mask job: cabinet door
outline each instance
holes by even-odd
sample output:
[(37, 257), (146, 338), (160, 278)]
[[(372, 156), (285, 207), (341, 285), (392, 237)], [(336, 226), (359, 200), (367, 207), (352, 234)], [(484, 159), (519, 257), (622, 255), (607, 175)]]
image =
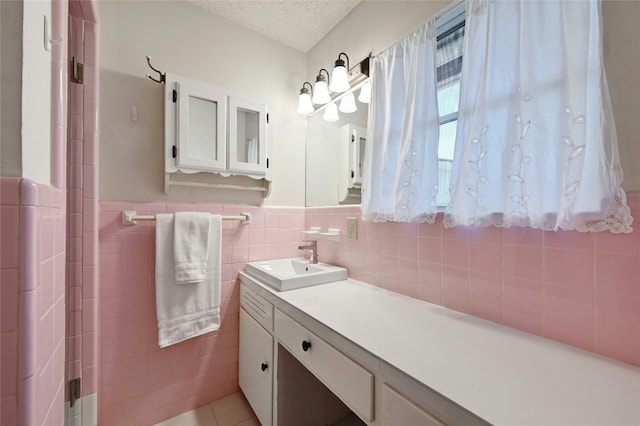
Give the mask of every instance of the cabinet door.
[(229, 100), (229, 171), (243, 173), (259, 175), (265, 175), (267, 168), (267, 149), (266, 130), (267, 116), (266, 105), (231, 96)]
[(178, 168), (196, 171), (209, 171), (218, 172), (226, 170), (226, 95), (221, 91), (211, 86), (199, 83), (183, 81), (176, 83), (177, 101), (177, 151), (176, 164)]
[(256, 322), (244, 309), (240, 309), (239, 371), (239, 385), (254, 411), (262, 426), (270, 426), (272, 422), (272, 391), (273, 363), (273, 337)]
[(366, 141), (366, 129), (355, 125), (352, 130), (351, 149), (351, 165), (352, 169), (351, 180), (351, 187), (361, 185), (362, 181), (362, 170), (364, 158), (364, 153)]
[(392, 388), (385, 384), (382, 388), (382, 393), (381, 397), (382, 401), (382, 424), (386, 426), (406, 425), (419, 426), (445, 426), (442, 422), (413, 403)]

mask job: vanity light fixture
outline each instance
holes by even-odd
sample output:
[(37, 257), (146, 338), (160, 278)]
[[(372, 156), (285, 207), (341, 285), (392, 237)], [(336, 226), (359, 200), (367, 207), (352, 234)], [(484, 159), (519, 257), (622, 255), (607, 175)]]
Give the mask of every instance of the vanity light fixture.
[[(309, 114), (315, 110), (313, 106), (311, 97), (310, 92), (313, 93), (313, 89), (311, 83), (305, 82), (302, 87), (300, 91), (297, 112), (301, 114)], [(308, 84), (309, 88), (305, 87)]]
[(330, 122), (334, 122), (339, 120), (337, 105), (333, 102), (327, 106), (323, 115), (323, 119), (326, 121)]
[[(329, 94), (328, 86), (327, 82), (329, 77), (329, 73), (326, 69), (322, 68), (316, 78), (316, 82), (313, 91), (313, 99), (312, 97), (313, 104), (323, 105), (331, 101), (331, 98)], [(322, 74), (322, 70), (327, 74), (326, 77)]]
[[(297, 112), (303, 115), (309, 116), (319, 112), (327, 107), (332, 102), (336, 102), (340, 101), (340, 110), (344, 112), (352, 112), (358, 110), (352, 93), (359, 89), (363, 84), (368, 86), (361, 89), (358, 98), (359, 102), (368, 103), (370, 90), (370, 82), (365, 80), (369, 79), (371, 54), (346, 72), (347, 84), (347, 90), (340, 92), (333, 91), (333, 84), (328, 84), (329, 78), (329, 73), (325, 68), (321, 68), (316, 78), (316, 83), (312, 86), (307, 82), (304, 83), (299, 95), (298, 106)], [(335, 62), (345, 63), (340, 57), (343, 55), (348, 58), (346, 54), (340, 53), (339, 60)], [(311, 110), (307, 101), (307, 97), (311, 97), (311, 102), (313, 109)], [(347, 97), (352, 99), (342, 100)]]
[(370, 102), (371, 94), (371, 81), (366, 81), (362, 86), (359, 94), (358, 99), (360, 102), (368, 104)]
[[(335, 62), (335, 66), (332, 73), (331, 83), (329, 89), (333, 92), (338, 93), (342, 93), (350, 89), (349, 79), (347, 70), (349, 69), (349, 59), (345, 52), (341, 52)], [(346, 67), (345, 62), (341, 57), (343, 54), (346, 59)]]
[(345, 113), (351, 113), (356, 112), (357, 108), (354, 95), (352, 92), (348, 93), (341, 99), (339, 107), (339, 111)]

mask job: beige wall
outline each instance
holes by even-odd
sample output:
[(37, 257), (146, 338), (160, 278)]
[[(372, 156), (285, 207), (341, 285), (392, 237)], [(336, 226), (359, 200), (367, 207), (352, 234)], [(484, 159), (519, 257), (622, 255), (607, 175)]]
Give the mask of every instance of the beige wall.
[(320, 68), (325, 68), (331, 71), (339, 53), (344, 51), (349, 56), (351, 67), (371, 53), (376, 54), (393, 44), (413, 29), (447, 5), (450, 1), (368, 1), (364, 0), (326, 36), (307, 53), (307, 80), (313, 83)]
[(9, 2), (3, 0), (0, 4), (0, 97), (1, 118), (0, 123), (0, 176), (17, 177), (22, 176), (21, 151), (21, 101), (22, 92), (21, 77), (22, 67), (21, 61), (22, 53), (22, 23), (23, 7), (21, 2), (15, 1)]
[[(261, 203), (262, 197), (239, 191), (201, 189), (192, 191), (188, 188), (172, 187), (168, 195), (163, 194), (163, 87), (146, 79), (145, 75), (149, 72), (144, 55), (151, 56), (154, 65), (163, 71), (222, 87), (237, 94), (263, 101), (268, 105), (270, 116), (270, 138), (273, 145), (270, 163), (274, 172), (270, 194), (264, 204), (302, 206), (304, 201), (304, 121), (295, 111), (299, 82), (303, 79), (306, 63), (304, 53), (267, 38), (208, 12), (186, 1), (99, 1), (101, 79), (100, 90), (100, 199), (104, 201), (185, 202)], [(139, 120), (132, 123), (129, 113), (134, 106), (138, 108)]]
[(616, 124), (622, 168), (624, 173), (623, 188), (628, 192), (640, 192), (640, 145), (637, 140), (640, 133), (640, 49), (638, 45), (640, 30), (638, 24), (640, 20), (640, 2), (634, 1), (604, 0), (603, 5), (604, 51), (604, 59)]

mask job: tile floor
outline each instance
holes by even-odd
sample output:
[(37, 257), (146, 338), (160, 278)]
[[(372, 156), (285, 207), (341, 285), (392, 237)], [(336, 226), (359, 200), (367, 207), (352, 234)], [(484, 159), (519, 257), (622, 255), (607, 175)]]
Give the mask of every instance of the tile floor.
[(260, 424), (243, 394), (238, 392), (226, 397), (157, 424), (156, 426), (260, 426)]

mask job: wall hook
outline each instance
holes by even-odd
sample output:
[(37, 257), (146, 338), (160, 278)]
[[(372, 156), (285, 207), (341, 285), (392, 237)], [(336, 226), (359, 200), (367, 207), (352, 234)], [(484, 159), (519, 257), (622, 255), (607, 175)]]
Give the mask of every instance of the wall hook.
[(146, 77), (155, 82), (164, 84), (166, 81), (166, 73), (163, 73), (159, 70), (154, 67), (151, 63), (151, 57), (147, 55), (146, 58), (149, 67), (154, 71), (159, 74), (159, 79), (157, 79), (153, 77), (149, 74), (146, 75)]
[(43, 30), (44, 35), (43, 37), (44, 47), (45, 51), (50, 51), (50, 46), (55, 45), (61, 44), (63, 40), (63, 38), (53, 39), (50, 38), (49, 29), (48, 19), (47, 15), (44, 15), (44, 32)]

